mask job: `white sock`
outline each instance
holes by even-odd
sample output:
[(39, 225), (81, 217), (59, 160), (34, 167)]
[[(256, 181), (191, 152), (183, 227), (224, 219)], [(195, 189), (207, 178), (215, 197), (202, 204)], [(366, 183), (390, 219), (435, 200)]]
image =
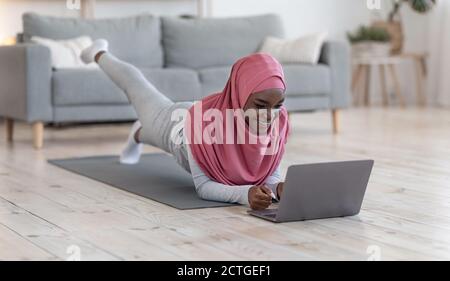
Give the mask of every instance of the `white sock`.
[(85, 63), (88, 64), (94, 62), (95, 62), (95, 57), (99, 52), (104, 51), (108, 51), (108, 48), (109, 44), (107, 40), (103, 39), (96, 39), (91, 46), (83, 50), (80, 56), (81, 60)]
[(142, 127), (140, 122), (136, 121), (132, 127), (130, 134), (127, 141), (127, 144), (120, 157), (120, 162), (121, 164), (132, 165), (136, 164), (139, 162), (142, 151), (143, 145), (142, 143), (137, 143), (135, 139), (135, 135), (138, 130)]

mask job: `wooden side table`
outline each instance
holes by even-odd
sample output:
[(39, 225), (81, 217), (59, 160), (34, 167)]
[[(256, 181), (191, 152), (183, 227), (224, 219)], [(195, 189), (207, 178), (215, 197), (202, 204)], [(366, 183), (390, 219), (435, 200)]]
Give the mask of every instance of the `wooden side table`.
[[(379, 72), (383, 106), (389, 106), (389, 97), (386, 84), (386, 74), (389, 73), (394, 85), (395, 94), (402, 108), (406, 105), (405, 99), (402, 93), (400, 82), (396, 70), (396, 66), (400, 64), (403, 60), (408, 59), (413, 60), (416, 71), (417, 103), (421, 106), (426, 106), (426, 97), (423, 90), (425, 77), (427, 73), (426, 64), (426, 55), (416, 54), (404, 54), (400, 55), (383, 57), (374, 57), (354, 58), (352, 63), (356, 66), (353, 74), (352, 89), (355, 105), (363, 104), (366, 106), (370, 106), (370, 98), (371, 72), (374, 67), (378, 67)], [(359, 93), (357, 90), (359, 83), (363, 83), (363, 93)]]
[[(375, 57), (357, 58), (353, 60), (353, 63), (356, 67), (353, 76), (352, 88), (353, 92), (355, 105), (359, 105), (363, 104), (366, 106), (370, 105), (371, 72), (373, 67), (378, 67), (380, 75), (380, 83), (382, 94), (382, 100), (383, 106), (387, 106), (389, 103), (389, 98), (386, 83), (386, 69), (390, 72), (391, 77), (394, 84), (396, 97), (397, 97), (401, 106), (404, 107), (406, 103), (401, 91), (401, 88), (395, 66), (401, 63), (401, 58), (394, 56), (389, 57)], [(357, 88), (359, 82), (363, 75), (363, 87), (364, 91), (362, 94), (358, 93)]]

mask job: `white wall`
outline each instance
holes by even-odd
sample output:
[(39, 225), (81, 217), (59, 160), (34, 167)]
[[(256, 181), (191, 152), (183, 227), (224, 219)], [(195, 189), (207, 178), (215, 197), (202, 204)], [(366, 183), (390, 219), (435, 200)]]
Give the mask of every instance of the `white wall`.
[[(332, 38), (344, 40), (346, 31), (353, 29), (359, 25), (370, 21), (371, 13), (366, 7), (364, 0), (317, 0), (313, 1), (303, 0), (212, 0), (212, 15), (218, 17), (270, 13), (277, 13), (282, 15), (285, 24), (287, 37), (292, 37), (317, 31), (327, 30)], [(197, 14), (197, 1), (187, 0), (155, 1), (133, 0), (129, 1), (107, 0), (97, 0), (96, 17), (109, 17), (130, 15), (145, 12), (160, 15)], [(5, 37), (13, 36), (21, 30), (21, 15), (28, 10), (43, 14), (62, 16), (79, 16), (79, 11), (66, 9), (65, 0), (0, 0), (0, 40)]]
[(213, 16), (230, 16), (254, 14), (269, 13), (277, 13), (282, 15), (286, 30), (287, 37), (294, 37), (318, 31), (328, 31), (331, 38), (345, 40), (345, 32), (353, 29), (359, 25), (369, 23), (371, 16), (371, 12), (367, 9), (365, 1), (359, 0), (317, 0), (313, 1), (305, 0), (215, 0), (213, 6)]
[(97, 0), (96, 11), (96, 16), (100, 18), (103, 17), (125, 16), (138, 14), (144, 12), (156, 15), (172, 15), (191, 14), (195, 15), (197, 12), (197, 4), (195, 0), (169, 0), (171, 1), (163, 0), (155, 1), (133, 0), (125, 1)]
[[(69, 10), (66, 6), (66, 0), (0, 0), (0, 42), (7, 37), (15, 36), (15, 34), (22, 31), (22, 26), (21, 15), (25, 12), (30, 11), (46, 15), (50, 15), (68, 17), (78, 17), (81, 13), (76, 10)], [(132, 15), (143, 13), (149, 13), (157, 15), (197, 14), (197, 4), (195, 0), (151, 0), (147, 1), (143, 0), (129, 0), (125, 1), (111, 0), (97, 0), (96, 11), (96, 16), (100, 18), (105, 17), (116, 17)]]
[[(381, 11), (372, 11), (368, 9), (365, 0), (317, 0), (313, 1), (307, 0), (213, 0), (213, 16), (223, 17), (267, 13), (277, 13), (282, 15), (286, 30), (287, 37), (294, 37), (318, 31), (328, 31), (331, 39), (342, 40), (346, 40), (346, 32), (352, 30), (363, 24), (369, 24), (372, 20), (379, 19), (386, 19), (388, 11), (391, 9), (390, 0), (382, 0)], [(429, 17), (418, 15), (406, 6), (402, 9), (401, 16), (404, 23), (406, 38), (405, 50), (410, 51), (425, 51), (427, 47), (426, 37), (427, 39), (428, 23)]]
[[(367, 8), (365, 0), (317, 0), (313, 1), (307, 0), (209, 0), (213, 3), (211, 12), (213, 17), (225, 17), (269, 13), (277, 13), (282, 16), (286, 31), (286, 36), (291, 38), (318, 31), (328, 31), (330, 39), (345, 40), (346, 31), (353, 30), (362, 24), (368, 24), (372, 20), (378, 18), (385, 18), (389, 7), (390, 0), (382, 0), (382, 10), (378, 12), (372, 12)], [(192, 0), (162, 0), (158, 1), (152, 0), (147, 1), (143, 0), (120, 1), (116, 0), (97, 0), (96, 17), (111, 17), (131, 15), (146, 12), (158, 15), (197, 14), (197, 2)], [(29, 11), (50, 15), (65, 16), (79, 16), (79, 11), (66, 9), (66, 0), (0, 0), (0, 41), (6, 37), (13, 36), (22, 30), (21, 17), (22, 13)], [(406, 37), (405, 50), (416, 52), (426, 52), (429, 46), (427, 42), (428, 24), (429, 16), (421, 16), (411, 11), (408, 7), (404, 7), (402, 14)], [(405, 96), (412, 100), (415, 95), (414, 83), (409, 83), (414, 76), (414, 69), (410, 63), (405, 63), (399, 70)], [(378, 93), (378, 86), (375, 82), (373, 87), (374, 93)], [(378, 72), (374, 72), (373, 81), (378, 81)], [(379, 96), (375, 96), (375, 101), (379, 100)]]
[[(391, 7), (390, 0), (382, 0), (381, 11), (372, 11), (368, 9), (365, 0), (318, 0), (314, 1), (302, 0), (215, 0), (213, 7), (213, 16), (235, 16), (265, 13), (277, 13), (282, 15), (286, 31), (286, 36), (291, 38), (319, 31), (328, 31), (330, 39), (339, 40), (346, 40), (346, 32), (353, 30), (362, 24), (368, 24), (373, 20), (381, 19), (385, 20)], [(406, 6), (401, 10), (401, 17), (404, 24), (405, 42), (405, 51), (412, 52), (426, 52), (428, 48), (427, 37), (429, 16), (420, 16)], [(397, 68), (401, 82), (403, 94), (410, 103), (414, 102), (416, 90), (415, 83), (409, 83), (415, 78), (415, 74), (412, 62), (406, 61)], [(373, 102), (380, 103), (381, 97), (380, 92), (378, 71), (372, 71), (372, 85), (371, 90)], [(393, 94), (392, 81), (388, 81), (389, 92)]]
[(32, 11), (43, 14), (63, 16), (77, 16), (78, 12), (66, 8), (65, 1), (46, 1), (14, 0), (0, 0), (0, 41), (4, 40), (7, 37), (15, 36), (16, 33), (22, 31), (22, 24), (21, 15), (27, 11)]

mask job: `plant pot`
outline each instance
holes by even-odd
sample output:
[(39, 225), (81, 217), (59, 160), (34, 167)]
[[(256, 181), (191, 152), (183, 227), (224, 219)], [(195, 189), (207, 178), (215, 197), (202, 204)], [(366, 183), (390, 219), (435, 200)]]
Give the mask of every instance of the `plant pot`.
[(352, 53), (353, 57), (359, 58), (363, 58), (370, 57), (368, 58), (381, 57), (385, 57), (390, 56), (392, 47), (390, 42), (385, 42), (366, 41), (364, 42), (356, 43), (352, 45)]
[(393, 20), (395, 21), (377, 21), (372, 24), (375, 27), (384, 28), (389, 34), (391, 38), (392, 54), (396, 55), (401, 53), (403, 49), (404, 41), (404, 36), (403, 32), (402, 23), (399, 21)]

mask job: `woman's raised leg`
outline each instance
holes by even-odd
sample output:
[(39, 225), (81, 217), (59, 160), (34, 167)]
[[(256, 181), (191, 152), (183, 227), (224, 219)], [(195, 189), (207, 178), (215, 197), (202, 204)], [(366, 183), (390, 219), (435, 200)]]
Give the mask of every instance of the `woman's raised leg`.
[(168, 108), (173, 105), (173, 102), (162, 93), (152, 84), (145, 78), (141, 71), (134, 66), (125, 62), (121, 61), (111, 54), (106, 52), (99, 57), (98, 64), (102, 70), (106, 73), (115, 84), (125, 92), (130, 102), (136, 110), (141, 122), (145, 120), (154, 120), (159, 115), (161, 111)]
[(171, 130), (176, 123), (171, 120), (173, 111), (181, 108), (186, 109), (190, 107), (190, 103), (174, 103), (162, 93), (151, 83), (145, 78), (141, 71), (134, 66), (120, 60), (107, 51), (107, 42), (104, 40), (96, 40), (94, 44), (82, 53), (82, 59), (86, 62), (96, 61), (100, 67), (117, 86), (122, 89), (135, 109), (142, 126), (142, 130), (140, 130), (140, 141), (144, 143), (152, 145), (171, 153), (172, 147), (170, 135)]

